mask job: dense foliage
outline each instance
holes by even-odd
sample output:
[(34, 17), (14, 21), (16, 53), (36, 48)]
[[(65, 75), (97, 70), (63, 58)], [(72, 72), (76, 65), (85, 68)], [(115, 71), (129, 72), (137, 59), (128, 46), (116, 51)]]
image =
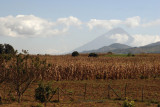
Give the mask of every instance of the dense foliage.
[(76, 51), (75, 50), (72, 54), (73, 57), (78, 56), (79, 56), (79, 53)]
[(53, 96), (56, 92), (57, 91), (53, 89), (51, 85), (52, 84), (48, 84), (40, 83), (37, 89), (35, 89), (35, 99), (38, 100), (43, 103), (46, 102), (50, 101)]
[(12, 46), (8, 44), (3, 44), (5, 45), (1, 44), (0, 45), (0, 54), (15, 54), (16, 52)]
[(88, 57), (98, 57), (98, 54), (94, 53), (89, 53)]

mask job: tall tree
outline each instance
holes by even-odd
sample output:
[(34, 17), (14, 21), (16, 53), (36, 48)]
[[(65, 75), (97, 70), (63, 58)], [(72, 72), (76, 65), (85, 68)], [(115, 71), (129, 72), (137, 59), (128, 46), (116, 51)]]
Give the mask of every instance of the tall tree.
[(4, 53), (4, 45), (2, 44), (0, 44), (0, 54)]
[(5, 54), (14, 54), (15, 52), (14, 48), (10, 45), (8, 44), (4, 44), (4, 50)]

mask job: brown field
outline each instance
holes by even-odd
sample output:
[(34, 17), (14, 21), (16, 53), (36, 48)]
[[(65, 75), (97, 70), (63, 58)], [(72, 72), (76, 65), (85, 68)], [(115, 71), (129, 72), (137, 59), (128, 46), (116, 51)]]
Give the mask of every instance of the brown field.
[[(148, 106), (153, 107), (157, 107), (157, 105), (160, 101), (160, 90), (159, 92), (160, 86), (160, 54), (140, 54), (133, 57), (121, 56), (114, 56), (108, 57), (104, 54), (100, 54), (100, 56), (96, 58), (90, 57), (86, 55), (81, 55), (77, 57), (73, 57), (69, 55), (60, 56), (40, 55), (39, 56), (41, 60), (46, 59), (47, 66), (40, 65), (41, 69), (36, 69), (29, 65), (30, 59), (28, 62), (28, 66), (33, 69), (33, 73), (37, 73), (38, 77), (35, 81), (31, 84), (23, 95), (21, 103), (17, 103), (17, 93), (12, 89), (13, 85), (11, 81), (14, 76), (16, 75), (14, 69), (10, 70), (12, 71), (9, 79), (4, 81), (0, 85), (0, 92), (2, 99), (2, 106), (19, 107), (23, 106), (24, 107), (31, 107), (36, 106), (41, 103), (34, 99), (34, 92), (37, 87), (38, 82), (41, 81), (51, 82), (53, 88), (59, 88), (59, 94), (54, 95), (53, 99), (47, 105), (48, 107), (53, 106), (60, 106), (64, 107), (73, 106), (77, 107), (78, 106), (86, 106), (84, 107), (93, 106), (121, 107), (123, 102), (126, 96), (130, 100), (134, 100), (137, 107), (144, 107)], [(5, 63), (6, 68), (5, 70), (7, 71), (10, 65), (14, 63), (13, 59)], [(56, 102), (58, 98), (59, 95), (59, 102)], [(112, 88), (108, 88), (109, 85)], [(36, 72), (36, 70), (40, 70)], [(3, 75), (0, 76), (3, 77)], [(15, 101), (12, 100), (15, 99)]]

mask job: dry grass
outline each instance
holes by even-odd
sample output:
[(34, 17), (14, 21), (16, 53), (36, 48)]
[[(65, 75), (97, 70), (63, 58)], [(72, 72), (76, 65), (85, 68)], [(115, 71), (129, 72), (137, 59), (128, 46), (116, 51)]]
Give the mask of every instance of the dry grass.
[(41, 56), (41, 58), (46, 58), (48, 63), (50, 63), (53, 65), (50, 69), (49, 68), (47, 73), (48, 75), (47, 79), (48, 78), (51, 80), (86, 80), (105, 79), (140, 79), (147, 78), (145, 79), (152, 78), (159, 78), (160, 76), (160, 55), (158, 54), (144, 55), (146, 54), (138, 55), (134, 56), (136, 57), (104, 57), (103, 53), (100, 57), (96, 58), (91, 58), (84, 55), (76, 57), (72, 57), (68, 55), (64, 56)]
[[(53, 83), (53, 88), (59, 87), (65, 92), (61, 92), (60, 99), (59, 103), (52, 102), (47, 104), (48, 106), (62, 106), (66, 107), (73, 106), (104, 106), (111, 107), (115, 106), (120, 107), (124, 100), (115, 100), (117, 98), (113, 92), (110, 92), (111, 100), (107, 100), (107, 93), (108, 89), (107, 88), (108, 84), (120, 95), (122, 99), (125, 97), (124, 92), (124, 87), (127, 82), (127, 97), (132, 100), (136, 100), (136, 106), (141, 107), (152, 106), (150, 107), (158, 106), (154, 103), (158, 103), (160, 100), (160, 91), (159, 93), (160, 85), (159, 87), (160, 81), (160, 54), (141, 54), (134, 57), (120, 57), (122, 56), (114, 57), (106, 57), (105, 54), (101, 54), (99, 57), (95, 58), (88, 57), (86, 53), (85, 55), (81, 55), (77, 57), (73, 57), (69, 55), (57, 56), (53, 56), (47, 55), (43, 56), (39, 55), (40, 59), (46, 59), (47, 63), (52, 65), (46, 69), (45, 68), (45, 72), (38, 72), (43, 74), (45, 81), (49, 81)], [(22, 102), (19, 104), (12, 100), (11, 95), (8, 94), (10, 90), (12, 95), (17, 101), (16, 93), (11, 88), (11, 84), (4, 82), (0, 87), (0, 92), (3, 99), (3, 106), (18, 107), (24, 106), (25, 107), (35, 106), (39, 104), (39, 102), (35, 101), (34, 96), (34, 91), (37, 87), (38, 82), (34, 82), (27, 90), (23, 96)], [(87, 83), (87, 91), (85, 101), (84, 98), (84, 84)], [(142, 87), (144, 90), (144, 103), (141, 102), (142, 92)], [(58, 96), (56, 94), (52, 100), (57, 100)], [(69, 100), (71, 96), (75, 100), (73, 101)], [(12, 64), (11, 60), (9, 63)], [(65, 93), (68, 95), (63, 94)]]

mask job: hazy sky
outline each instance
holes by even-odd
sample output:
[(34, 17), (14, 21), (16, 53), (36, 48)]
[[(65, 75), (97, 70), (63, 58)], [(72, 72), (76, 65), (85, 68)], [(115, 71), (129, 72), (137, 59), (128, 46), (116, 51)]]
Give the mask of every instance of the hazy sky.
[(34, 54), (38, 53), (45, 54), (45, 53), (52, 54), (58, 54), (70, 51), (90, 41), (112, 29), (117, 27), (121, 27), (129, 33), (135, 39), (131, 46), (139, 46), (158, 41), (160, 41), (160, 16), (159, 12), (160, 8), (160, 0), (0, 0), (0, 43), (8, 43), (14, 46), (14, 48), (20, 51), (23, 49), (29, 50), (29, 52)]

